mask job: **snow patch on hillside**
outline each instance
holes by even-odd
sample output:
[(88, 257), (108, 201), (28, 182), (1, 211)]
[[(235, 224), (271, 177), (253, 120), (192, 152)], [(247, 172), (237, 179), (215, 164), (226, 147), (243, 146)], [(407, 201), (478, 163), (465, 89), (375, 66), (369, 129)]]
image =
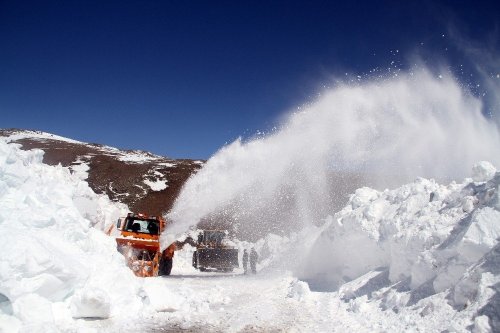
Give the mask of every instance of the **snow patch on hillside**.
[(145, 178), (144, 183), (147, 185), (154, 191), (161, 191), (167, 188), (168, 187), (167, 182), (166, 180), (159, 180), (153, 181), (146, 179)]
[(88, 177), (90, 168), (87, 162), (83, 161), (79, 159), (73, 163), (70, 167), (70, 169), (75, 176), (82, 180), (86, 180)]
[[(118, 160), (128, 163), (141, 163), (162, 160), (166, 158), (147, 152), (139, 150), (121, 150), (117, 148), (109, 146), (97, 144), (87, 143), (52, 134), (41, 131), (21, 130), (14, 130), (7, 136), (3, 138), (9, 143), (24, 139), (43, 141), (58, 141), (85, 146), (91, 146), (105, 154), (112, 156), (116, 156)], [(86, 157), (91, 158), (91, 155)], [(171, 164), (170, 162), (165, 164)]]
[(141, 151), (126, 151), (128, 152), (119, 154), (119, 160), (124, 162), (133, 163), (141, 163), (150, 161), (154, 161), (163, 158), (152, 154)]
[(17, 131), (7, 137), (7, 142), (10, 142), (18, 140), (27, 139), (37, 139), (42, 141), (45, 140), (55, 140), (78, 144), (85, 144), (79, 141), (60, 136), (53, 134), (48, 133), (41, 131), (23, 130), (21, 131)]

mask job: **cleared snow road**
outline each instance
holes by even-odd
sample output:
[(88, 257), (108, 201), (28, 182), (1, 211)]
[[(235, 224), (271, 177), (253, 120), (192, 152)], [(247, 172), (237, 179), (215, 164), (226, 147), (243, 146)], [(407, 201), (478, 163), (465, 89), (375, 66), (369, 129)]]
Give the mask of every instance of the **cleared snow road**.
[(324, 332), (343, 332), (347, 331), (366, 332), (389, 330), (404, 326), (395, 324), (396, 320), (386, 321), (377, 304), (354, 304), (342, 301), (337, 292), (311, 292), (307, 284), (292, 277), (290, 273), (277, 271), (254, 275), (206, 273), (195, 272), (187, 275), (176, 275), (145, 280), (145, 290), (149, 294), (152, 307), (156, 311), (143, 315), (132, 330), (139, 329), (150, 332)]
[(182, 275), (149, 279), (145, 282), (145, 290), (150, 296), (150, 303), (157, 312), (144, 317), (144, 326), (153, 331), (167, 331), (172, 327), (188, 331), (210, 331), (214, 332), (223, 331), (278, 331), (289, 330), (294, 327), (307, 310), (301, 307), (299, 301), (288, 291), (294, 280), (290, 277), (276, 274), (254, 275), (206, 273)]
[[(255, 275), (204, 273), (194, 272), (189, 274), (146, 279), (144, 287), (150, 298), (151, 312), (143, 314), (132, 323), (121, 327), (119, 331), (170, 332), (386, 332), (417, 331), (429, 332), (434, 331), (441, 331), (451, 324), (435, 318), (454, 318), (455, 311), (446, 302), (442, 295), (431, 296), (426, 303), (397, 311), (382, 308), (380, 298), (361, 297), (350, 300), (342, 300), (339, 292), (311, 292), (307, 284), (292, 277), (290, 273), (274, 271)], [(465, 331), (467, 324), (457, 318), (454, 327), (457, 332)], [(395, 294), (388, 290), (384, 298), (392, 298), (395, 303), (404, 294)], [(352, 282), (361, 285), (374, 274), (370, 273)], [(428, 314), (430, 308), (432, 312)]]

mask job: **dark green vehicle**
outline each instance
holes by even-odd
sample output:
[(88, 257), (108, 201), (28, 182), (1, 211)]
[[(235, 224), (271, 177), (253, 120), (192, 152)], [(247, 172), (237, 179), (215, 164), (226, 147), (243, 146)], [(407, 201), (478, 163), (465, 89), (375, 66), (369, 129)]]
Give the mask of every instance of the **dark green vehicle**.
[(238, 256), (238, 249), (233, 246), (227, 244), (226, 237), (228, 232), (219, 230), (205, 230), (198, 235), (196, 251), (193, 254), (193, 267), (202, 271), (208, 271), (231, 272), (235, 268), (239, 267)]

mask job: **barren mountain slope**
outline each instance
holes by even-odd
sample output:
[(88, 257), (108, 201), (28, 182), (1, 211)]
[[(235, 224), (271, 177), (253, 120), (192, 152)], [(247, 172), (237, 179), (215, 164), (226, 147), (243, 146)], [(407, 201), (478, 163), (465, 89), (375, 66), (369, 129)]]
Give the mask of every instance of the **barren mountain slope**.
[(159, 214), (167, 212), (171, 207), (185, 181), (202, 166), (204, 162), (199, 160), (180, 159), (176, 160), (142, 151), (122, 150), (97, 144), (80, 142), (43, 132), (12, 129), (0, 130), (0, 136), (9, 138), (10, 142), (21, 144), (23, 149), (40, 149), (44, 151), (43, 163), (54, 165), (70, 166), (74, 172), (81, 172), (83, 177), (87, 176), (87, 180), (92, 189), (97, 193), (106, 193), (112, 200), (126, 203), (133, 212), (146, 212), (150, 214)]

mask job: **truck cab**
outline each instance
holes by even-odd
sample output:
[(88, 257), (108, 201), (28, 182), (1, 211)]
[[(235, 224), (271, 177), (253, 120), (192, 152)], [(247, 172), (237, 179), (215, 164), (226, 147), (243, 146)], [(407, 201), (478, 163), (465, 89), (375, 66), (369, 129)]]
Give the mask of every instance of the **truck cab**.
[[(129, 213), (126, 217), (122, 217), (117, 221), (116, 228), (119, 233), (116, 237), (117, 246), (117, 250), (125, 256), (128, 265), (132, 270), (136, 276), (145, 277), (158, 275), (159, 258), (161, 254), (159, 238), (161, 233), (165, 227), (165, 222), (161, 217), (155, 216), (150, 216), (140, 213), (139, 214)], [(111, 235), (112, 228), (107, 232)]]
[(227, 231), (223, 230), (204, 230), (198, 234), (196, 250), (193, 254), (193, 266), (201, 271), (206, 271), (210, 270), (214, 271), (231, 272), (235, 268), (239, 267), (238, 256), (238, 249), (231, 245), (227, 238)]

